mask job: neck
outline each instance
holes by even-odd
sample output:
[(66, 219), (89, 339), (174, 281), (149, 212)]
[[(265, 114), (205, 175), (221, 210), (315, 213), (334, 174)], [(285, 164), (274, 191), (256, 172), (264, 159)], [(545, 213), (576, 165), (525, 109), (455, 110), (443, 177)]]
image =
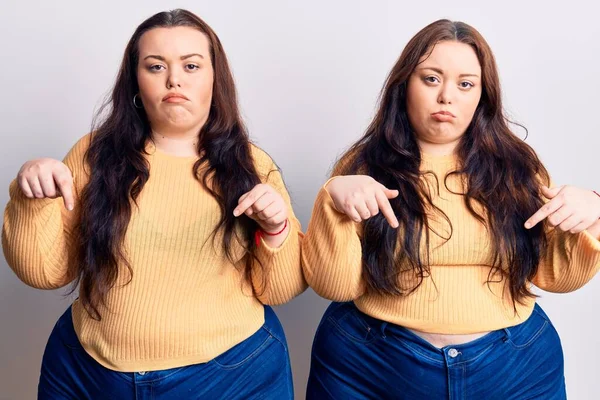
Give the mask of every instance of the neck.
[(181, 157), (197, 156), (197, 144), (199, 139), (197, 131), (193, 131), (184, 133), (177, 133), (152, 130), (152, 139), (156, 148), (162, 152), (168, 154)]
[(442, 156), (446, 156), (453, 155), (458, 144), (458, 142), (444, 143), (443, 144), (437, 143), (433, 143), (422, 141), (417, 141), (421, 152), (435, 157)]

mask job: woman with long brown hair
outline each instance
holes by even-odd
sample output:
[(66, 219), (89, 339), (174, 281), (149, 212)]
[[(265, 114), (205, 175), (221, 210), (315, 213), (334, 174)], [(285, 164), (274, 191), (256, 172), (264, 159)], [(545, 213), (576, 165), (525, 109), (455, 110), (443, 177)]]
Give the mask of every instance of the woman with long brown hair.
[(62, 162), (46, 158), (25, 162), (12, 186), (4, 220), (3, 247), (6, 259), (20, 279), (31, 286), (44, 289), (60, 288), (71, 283), (80, 296), (58, 321), (50, 337), (43, 357), (39, 389), (39, 399), (194, 398), (227, 399), (266, 398), (288, 399), (293, 397), (289, 356), (283, 330), (270, 305), (285, 303), (306, 289), (300, 263), (301, 232), (280, 172), (270, 156), (251, 143), (239, 114), (233, 78), (221, 43), (211, 28), (197, 16), (183, 9), (155, 14), (139, 26), (128, 43), (112, 95), (92, 133), (80, 139)]
[(481, 35), (467, 24), (439, 19), (412, 37), (389, 75), (382, 92), (378, 112), (363, 137), (340, 158), (330, 179), (319, 192), (302, 247), (303, 268), (309, 285), (323, 297), (334, 301), (325, 313), (314, 339), (308, 391), (308, 399), (565, 399), (561, 341), (548, 318), (535, 301), (532, 284), (550, 292), (572, 292), (590, 280), (600, 268), (600, 197), (595, 192), (570, 186), (552, 187), (548, 173), (534, 151), (511, 131), (503, 109), (499, 79), (493, 53)]

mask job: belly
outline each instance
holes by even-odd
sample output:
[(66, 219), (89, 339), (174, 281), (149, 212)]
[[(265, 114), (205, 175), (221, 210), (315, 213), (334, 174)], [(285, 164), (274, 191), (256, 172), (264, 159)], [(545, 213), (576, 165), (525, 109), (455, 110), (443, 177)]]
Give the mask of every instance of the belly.
[(440, 334), (423, 332), (411, 329), (408, 329), (413, 333), (425, 340), (434, 346), (438, 348), (442, 348), (448, 346), (464, 344), (475, 340), (480, 338), (491, 332), (485, 332), (470, 334)]

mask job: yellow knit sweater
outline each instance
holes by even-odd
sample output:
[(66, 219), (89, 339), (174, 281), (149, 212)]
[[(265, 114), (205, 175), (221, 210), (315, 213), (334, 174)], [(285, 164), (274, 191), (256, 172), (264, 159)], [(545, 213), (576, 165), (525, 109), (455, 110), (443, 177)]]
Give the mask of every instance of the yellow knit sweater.
[[(271, 158), (259, 148), (252, 146), (252, 155), (261, 179), (280, 192), (289, 206), (291, 229), (283, 244), (277, 249), (270, 249), (263, 240), (258, 255), (267, 272), (267, 286), (259, 298), (254, 297), (250, 286), (243, 278), (242, 274), (224, 255), (217, 239), (215, 247), (209, 238), (221, 214), (217, 202), (193, 177), (192, 167), (197, 158), (181, 158), (162, 153), (149, 145), (150, 177), (138, 199), (139, 209), (134, 208), (124, 245), (134, 273), (130, 284), (126, 266), (122, 266), (117, 283), (106, 298), (107, 308), (100, 308), (102, 321), (91, 319), (78, 301), (74, 302), (72, 311), (75, 329), (84, 349), (98, 362), (108, 368), (124, 372), (160, 370), (208, 361), (249, 337), (264, 323), (263, 304), (278, 304), (285, 303), (306, 289), (300, 263), (301, 227), (292, 211), (290, 200), (281, 176)], [(5, 211), (2, 242), (6, 259), (19, 278), (30, 286), (43, 289), (59, 288), (74, 280), (68, 273), (68, 262), (77, 223), (78, 203), (72, 213), (66, 210), (61, 199), (27, 199), (15, 182), (11, 182), (10, 199)], [(83, 157), (91, 139), (88, 134), (74, 146), (64, 161), (73, 173), (77, 196), (89, 180), (83, 165)], [(256, 273), (252, 284), (259, 285), (263, 280)], [(240, 248), (234, 248), (234, 254), (242, 255)]]
[[(439, 179), (440, 192), (431, 189), (434, 204), (446, 213), (453, 226), (452, 236), (448, 241), (430, 232), (430, 264), (431, 276), (425, 278), (421, 286), (413, 293), (405, 296), (383, 296), (367, 292), (362, 277), (360, 226), (345, 215), (336, 211), (332, 200), (324, 186), (318, 194), (311, 219), (302, 244), (302, 257), (305, 276), (310, 286), (322, 297), (336, 301), (354, 301), (359, 309), (371, 316), (409, 328), (432, 333), (451, 334), (465, 334), (489, 331), (516, 325), (527, 319), (532, 312), (535, 300), (528, 300), (525, 305), (517, 305), (517, 314), (514, 313), (513, 304), (506, 289), (503, 294), (504, 282), (487, 284), (492, 261), (490, 248), (491, 239), (484, 226), (469, 213), (464, 203), (464, 196), (451, 193), (444, 185), (443, 177), (456, 166), (456, 160), (451, 156), (437, 157), (424, 154), (421, 169), (433, 171)], [(547, 291), (564, 292), (576, 290), (591, 279), (600, 267), (600, 241), (586, 232), (572, 234), (555, 232), (551, 237), (548, 252), (544, 256), (533, 284)], [(450, 227), (444, 219), (437, 217), (430, 221), (433, 229), (446, 238)], [(459, 178), (448, 178), (448, 185), (451, 191), (461, 193)], [(437, 188), (432, 176), (425, 176), (431, 188)], [(400, 281), (401, 287), (412, 287), (413, 281)], [(426, 256), (422, 242), (422, 260)]]

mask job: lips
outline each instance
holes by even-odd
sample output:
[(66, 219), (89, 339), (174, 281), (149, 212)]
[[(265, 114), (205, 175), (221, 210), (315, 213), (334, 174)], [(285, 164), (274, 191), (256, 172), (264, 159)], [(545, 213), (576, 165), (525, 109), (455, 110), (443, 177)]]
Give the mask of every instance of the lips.
[(431, 114), (431, 115), (433, 119), (439, 122), (452, 122), (456, 117), (451, 113), (447, 111), (441, 111)]
[(183, 94), (177, 93), (170, 93), (166, 95), (162, 100), (166, 102), (177, 102), (188, 101), (189, 99), (185, 96)]
[(432, 114), (433, 116), (437, 115), (441, 115), (448, 116), (454, 118), (455, 118), (455, 115), (448, 111), (440, 111)]

